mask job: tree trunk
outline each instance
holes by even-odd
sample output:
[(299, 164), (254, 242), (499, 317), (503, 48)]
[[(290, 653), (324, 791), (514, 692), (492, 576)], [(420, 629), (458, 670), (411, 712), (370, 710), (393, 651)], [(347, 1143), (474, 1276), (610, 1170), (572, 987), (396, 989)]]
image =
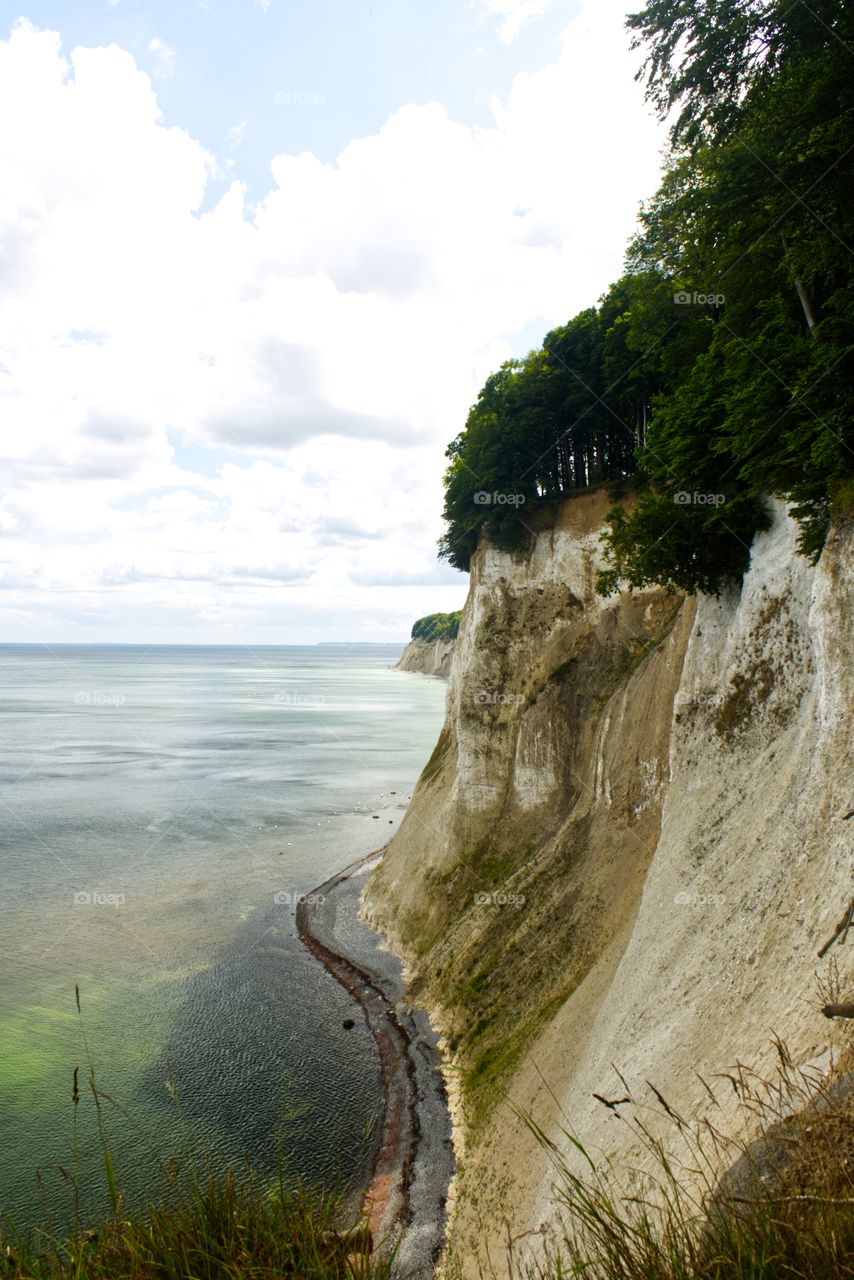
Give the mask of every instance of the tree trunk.
[[(797, 292), (808, 327), (812, 334), (816, 324), (816, 317), (811, 298), (806, 288), (791, 263), (789, 265)], [(789, 246), (785, 236), (781, 234), (781, 239), (785, 253), (788, 254)]]

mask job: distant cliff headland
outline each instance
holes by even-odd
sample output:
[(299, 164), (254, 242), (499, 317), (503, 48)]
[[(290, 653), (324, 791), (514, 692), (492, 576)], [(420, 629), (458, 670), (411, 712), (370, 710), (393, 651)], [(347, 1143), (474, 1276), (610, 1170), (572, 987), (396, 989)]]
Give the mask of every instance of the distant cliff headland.
[(460, 623), (460, 611), (431, 614), (417, 620), (412, 628), (410, 641), (395, 668), (399, 670), (446, 678), (449, 674), (451, 658)]

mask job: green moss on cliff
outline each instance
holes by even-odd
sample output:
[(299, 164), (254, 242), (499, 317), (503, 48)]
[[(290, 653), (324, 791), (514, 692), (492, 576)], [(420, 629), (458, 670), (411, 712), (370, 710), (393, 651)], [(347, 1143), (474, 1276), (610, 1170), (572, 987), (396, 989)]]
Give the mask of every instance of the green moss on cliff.
[(581, 828), (568, 853), (566, 846), (545, 858), (537, 857), (533, 845), (501, 849), (486, 840), (450, 873), (433, 881), (437, 891), (450, 889), (450, 906), (456, 917), (450, 933), (443, 929), (436, 950), (443, 954), (443, 963), (436, 968), (433, 986), (444, 1007), (454, 1010), (449, 1044), (465, 1065), (465, 1106), (473, 1137), (502, 1096), (503, 1085), (538, 1031), (572, 991), (588, 965), (591, 944), (574, 905), (578, 893), (566, 873), (586, 852)]

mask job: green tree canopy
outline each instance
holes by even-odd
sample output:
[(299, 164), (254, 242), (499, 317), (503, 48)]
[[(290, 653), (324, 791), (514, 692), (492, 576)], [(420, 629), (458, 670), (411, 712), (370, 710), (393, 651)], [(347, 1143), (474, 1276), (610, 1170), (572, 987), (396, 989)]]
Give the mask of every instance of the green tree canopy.
[(435, 613), (419, 619), (412, 626), (411, 639), (422, 639), (428, 642), (436, 640), (454, 640), (458, 634), (460, 618), (460, 610), (449, 613)]
[(657, 582), (707, 592), (744, 571), (754, 533), (767, 525), (766, 495), (786, 498), (802, 527), (801, 550), (814, 557), (821, 549), (833, 508), (850, 501), (853, 454), (852, 397), (854, 339), (852, 165), (854, 150), (854, 11), (837, 3), (760, 3), (755, 0), (650, 0), (628, 23), (647, 50), (647, 91), (662, 111), (677, 109), (673, 149), (660, 188), (641, 214), (641, 231), (628, 248), (627, 272), (598, 303), (546, 336), (541, 348), (489, 377), (461, 433), (449, 448), (442, 555), (466, 569), (481, 534), (508, 551), (525, 543), (532, 508), (593, 485), (633, 480), (641, 496), (629, 512), (618, 506), (611, 512), (610, 565), (599, 588)]

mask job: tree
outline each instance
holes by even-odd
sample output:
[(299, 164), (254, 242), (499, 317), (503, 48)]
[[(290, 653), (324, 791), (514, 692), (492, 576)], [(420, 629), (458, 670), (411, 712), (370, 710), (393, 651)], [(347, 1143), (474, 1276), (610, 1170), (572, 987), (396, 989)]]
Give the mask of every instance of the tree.
[[(805, 5), (783, 0), (650, 0), (629, 22), (647, 51), (647, 90), (662, 112), (677, 108), (672, 151), (660, 188), (642, 212), (640, 232), (628, 248), (628, 272), (591, 308), (547, 334), (541, 349), (491, 375), (449, 453), (442, 553), (465, 569), (481, 535), (509, 550), (524, 544), (529, 505), (556, 500), (587, 486), (631, 479), (641, 493), (630, 512), (617, 505), (611, 513), (610, 564), (600, 588), (658, 582), (689, 590), (715, 591), (745, 570), (754, 533), (768, 524), (766, 494), (783, 496), (801, 524), (801, 549), (813, 558), (820, 552), (833, 511), (851, 500), (853, 467), (854, 293), (851, 289), (854, 225), (851, 201), (854, 124), (854, 11), (830, 0)], [(477, 489), (520, 493), (524, 506), (476, 506)]]
[(844, 0), (811, 0), (809, 5), (789, 0), (648, 0), (643, 9), (629, 17), (627, 25), (635, 34), (632, 47), (644, 49), (647, 55), (638, 77), (646, 81), (647, 96), (663, 119), (676, 108), (680, 109), (670, 132), (674, 150), (693, 149), (730, 134), (737, 125), (747, 94), (760, 93), (789, 56), (806, 51), (812, 60), (834, 40), (844, 45), (850, 38), (850, 14)]
[[(854, 226), (846, 194), (851, 184), (850, 143), (854, 121), (850, 53), (844, 42), (813, 22), (798, 45), (789, 26), (774, 48), (774, 57), (744, 95), (728, 132), (720, 126), (714, 145), (701, 145), (674, 160), (657, 195), (643, 214), (643, 230), (629, 250), (633, 269), (667, 273), (683, 297), (714, 296), (707, 353), (683, 367), (681, 384), (655, 403), (647, 444), (638, 461), (655, 489), (630, 518), (622, 512), (613, 529), (612, 552), (630, 581), (639, 582), (648, 572), (652, 540), (657, 563), (670, 539), (652, 518), (653, 509), (661, 514), (674, 493), (701, 483), (711, 492), (724, 492), (724, 501), (697, 521), (696, 512), (670, 513), (674, 532), (684, 539), (677, 561), (685, 583), (687, 551), (705, 564), (712, 544), (722, 557), (719, 578), (736, 575), (752, 538), (751, 519), (761, 520), (761, 494), (774, 492), (789, 500), (802, 526), (801, 549), (814, 557), (823, 545), (835, 495), (841, 494), (852, 469), (851, 398), (854, 315), (850, 285)], [(729, 529), (729, 545), (714, 540)], [(705, 568), (695, 585), (710, 583)], [(613, 570), (602, 586), (613, 585)]]

